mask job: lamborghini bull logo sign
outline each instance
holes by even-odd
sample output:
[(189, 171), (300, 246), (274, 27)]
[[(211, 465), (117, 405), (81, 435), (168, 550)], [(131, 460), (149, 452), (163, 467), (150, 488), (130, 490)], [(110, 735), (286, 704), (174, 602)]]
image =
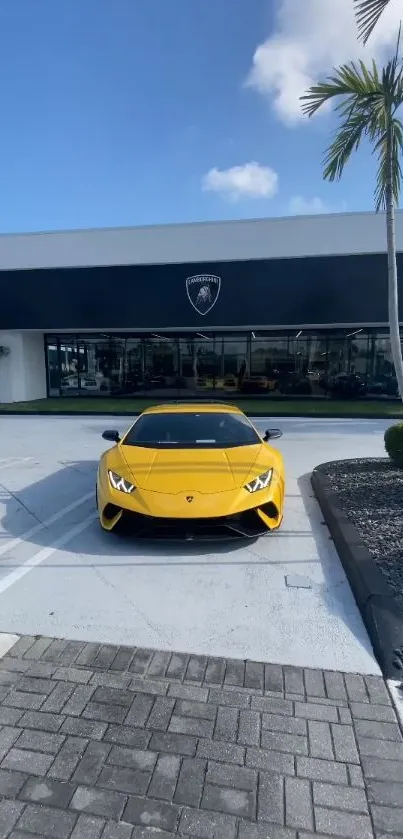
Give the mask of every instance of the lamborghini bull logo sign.
[(211, 310), (217, 301), (220, 292), (221, 284), (221, 278), (217, 276), (208, 274), (200, 274), (186, 278), (186, 289), (189, 300), (191, 304), (198, 314), (204, 316)]

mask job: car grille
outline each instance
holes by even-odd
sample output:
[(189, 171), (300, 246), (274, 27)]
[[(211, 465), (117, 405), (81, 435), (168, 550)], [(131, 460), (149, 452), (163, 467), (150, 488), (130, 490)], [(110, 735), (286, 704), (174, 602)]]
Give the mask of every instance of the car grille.
[[(137, 537), (147, 539), (182, 540), (227, 540), (244, 538), (248, 539), (255, 538), (269, 532), (259, 516), (256, 510), (250, 510), (239, 514), (223, 517), (209, 518), (179, 519), (150, 517), (136, 513), (124, 512), (125, 529)], [(264, 511), (272, 516), (277, 516), (277, 511), (272, 504), (273, 508), (270, 512)]]

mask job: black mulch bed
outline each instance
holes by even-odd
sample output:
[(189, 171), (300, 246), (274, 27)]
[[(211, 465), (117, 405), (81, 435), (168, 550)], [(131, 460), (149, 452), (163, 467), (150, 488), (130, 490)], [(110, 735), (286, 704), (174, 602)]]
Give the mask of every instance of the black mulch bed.
[(327, 467), (325, 472), (330, 482), (333, 491), (337, 494), (340, 505), (356, 528), (394, 594), (398, 605), (403, 613), (403, 470), (393, 466), (389, 459), (358, 459), (354, 460), (334, 462)]

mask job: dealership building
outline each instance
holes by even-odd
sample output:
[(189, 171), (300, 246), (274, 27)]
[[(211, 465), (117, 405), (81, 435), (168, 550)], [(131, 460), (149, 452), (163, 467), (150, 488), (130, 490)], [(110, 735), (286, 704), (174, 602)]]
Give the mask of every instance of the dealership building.
[[(331, 381), (348, 376), (361, 379), (368, 393), (395, 396), (396, 388), (388, 334), (387, 273), (385, 221), (384, 214), (358, 213), (319, 216), (60, 232), (0, 236), (0, 402), (5, 403), (51, 397), (145, 396), (149, 398), (223, 397), (235, 393), (300, 394), (324, 395)], [(403, 214), (398, 211), (396, 221), (402, 331), (403, 335)]]

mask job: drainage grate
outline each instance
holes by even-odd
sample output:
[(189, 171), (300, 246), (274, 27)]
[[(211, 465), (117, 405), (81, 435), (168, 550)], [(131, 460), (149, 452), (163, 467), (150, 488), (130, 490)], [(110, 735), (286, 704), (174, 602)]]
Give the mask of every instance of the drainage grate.
[(285, 580), (286, 586), (290, 588), (295, 588), (310, 589), (312, 588), (312, 584), (309, 578), (296, 574), (292, 575), (286, 575)]

